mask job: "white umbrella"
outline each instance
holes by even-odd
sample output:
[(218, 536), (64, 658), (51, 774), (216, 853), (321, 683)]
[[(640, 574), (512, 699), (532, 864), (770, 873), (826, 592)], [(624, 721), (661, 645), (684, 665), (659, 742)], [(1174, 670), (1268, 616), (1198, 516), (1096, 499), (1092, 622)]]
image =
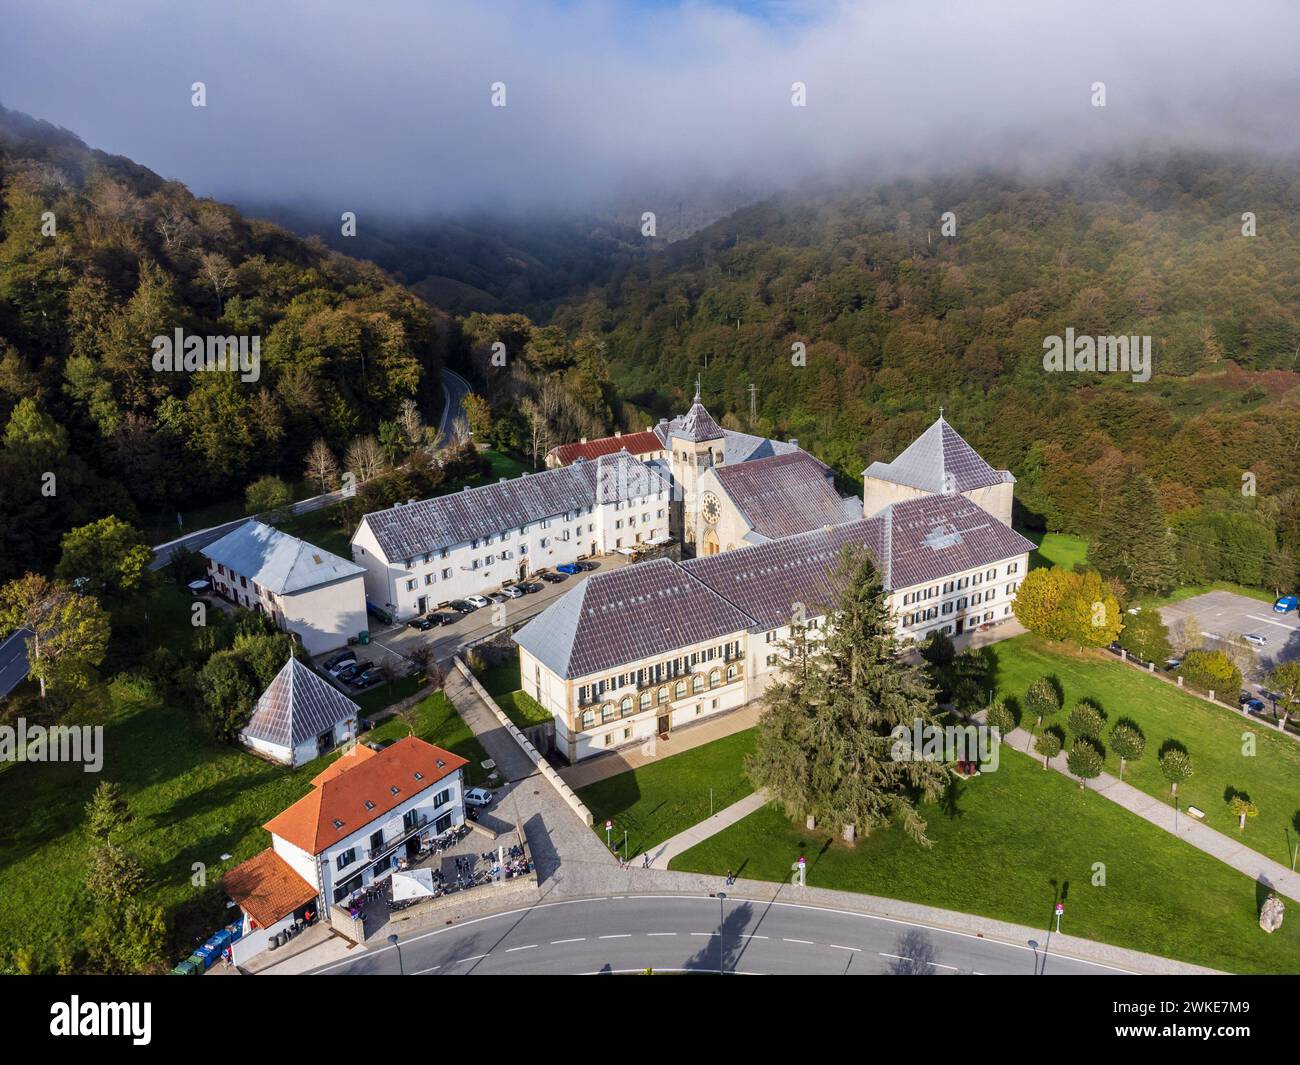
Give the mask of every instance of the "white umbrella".
[(392, 896), (394, 901), (432, 897), (435, 893), (432, 871), (428, 869), (416, 869), (407, 871), (396, 872), (392, 874)]

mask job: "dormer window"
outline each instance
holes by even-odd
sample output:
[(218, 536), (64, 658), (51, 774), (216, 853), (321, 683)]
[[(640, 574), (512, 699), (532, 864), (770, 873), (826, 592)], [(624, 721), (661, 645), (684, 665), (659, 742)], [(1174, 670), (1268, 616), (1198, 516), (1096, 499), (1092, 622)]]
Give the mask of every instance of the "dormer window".
[(416, 771), (414, 775), (415, 780), (420, 781), (424, 779), (423, 773)]
[(438, 768), (445, 768), (445, 761), (440, 759), (436, 759), (436, 764)]
[(369, 800), (365, 800), (365, 806), (368, 811), (374, 809), (375, 805), (373, 801)]
[(344, 822), (340, 820), (336, 819), (332, 822), (334, 829), (339, 830), (344, 827)]
[(390, 786), (390, 793), (394, 796), (400, 795), (400, 789), (396, 786)]

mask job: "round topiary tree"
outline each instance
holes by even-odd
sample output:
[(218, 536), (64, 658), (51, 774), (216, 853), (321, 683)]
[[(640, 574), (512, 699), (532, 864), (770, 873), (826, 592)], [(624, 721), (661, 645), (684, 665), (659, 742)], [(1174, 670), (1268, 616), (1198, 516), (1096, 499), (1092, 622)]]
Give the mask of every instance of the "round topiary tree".
[(1258, 807), (1243, 794), (1234, 794), (1229, 801), (1229, 805), (1233, 812), (1239, 818), (1239, 831), (1244, 831), (1246, 819), (1256, 817), (1259, 812)]
[(1060, 734), (1054, 729), (1045, 730), (1036, 737), (1034, 742), (1035, 750), (1044, 756), (1043, 768), (1046, 770), (1051, 759), (1057, 756), (1062, 748), (1062, 742)]
[(986, 716), (986, 723), (989, 727), (997, 729), (1000, 737), (1004, 738), (1017, 726), (1014, 714), (1006, 704), (1000, 701), (989, 706)]
[(1104, 716), (1096, 705), (1086, 700), (1081, 700), (1075, 704), (1070, 713), (1068, 720), (1068, 725), (1072, 733), (1078, 736), (1095, 738), (1100, 735), (1104, 727)]
[(1078, 778), (1082, 789), (1086, 786), (1086, 781), (1100, 776), (1103, 766), (1103, 754), (1095, 740), (1088, 736), (1081, 736), (1076, 739), (1067, 756), (1067, 764), (1070, 772)]
[(1110, 732), (1110, 746), (1120, 758), (1120, 780), (1123, 780), (1125, 766), (1127, 761), (1139, 759), (1145, 751), (1145, 739), (1142, 733), (1132, 724), (1125, 722), (1118, 722)]
[(1176, 797), (1178, 784), (1192, 776), (1193, 768), (1189, 755), (1183, 749), (1176, 747), (1170, 747), (1162, 752), (1159, 759), (1162, 773), (1171, 784), (1171, 796)]
[(1024, 702), (1026, 714), (1034, 720), (1036, 729), (1042, 725), (1043, 720), (1059, 711), (1061, 705), (1060, 698), (1055, 687), (1047, 677), (1039, 677), (1028, 686)]

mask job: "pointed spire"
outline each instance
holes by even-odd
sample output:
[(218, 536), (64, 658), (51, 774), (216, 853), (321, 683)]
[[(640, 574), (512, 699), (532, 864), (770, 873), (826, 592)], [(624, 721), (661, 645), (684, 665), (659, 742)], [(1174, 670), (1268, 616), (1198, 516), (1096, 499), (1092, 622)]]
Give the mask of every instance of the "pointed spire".
[(696, 384), (693, 403), (701, 403), (701, 379), (699, 374), (697, 374)]

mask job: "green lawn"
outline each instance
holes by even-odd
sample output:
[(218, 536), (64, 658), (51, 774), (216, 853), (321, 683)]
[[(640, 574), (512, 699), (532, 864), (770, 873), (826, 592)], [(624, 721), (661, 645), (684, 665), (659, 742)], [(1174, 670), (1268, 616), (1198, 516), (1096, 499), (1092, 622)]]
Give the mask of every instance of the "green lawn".
[(1057, 566), (1072, 570), (1076, 563), (1086, 562), (1088, 543), (1083, 538), (1061, 533), (1029, 533), (1023, 533), (1038, 546), (1030, 554), (1030, 568)]
[(521, 729), (553, 722), (553, 715), (547, 711), (534, 699), (520, 689), (519, 663), (517, 656), (510, 656), (500, 662), (489, 665), (482, 670), (479, 680), (514, 724)]
[[(1257, 887), (1251, 880), (1114, 805), (1013, 751), (1004, 751), (998, 771), (955, 786), (946, 800), (924, 809), (933, 848), (922, 849), (894, 827), (861, 840), (852, 847), (797, 826), (779, 810), (768, 806), (676, 858), (670, 867), (721, 876), (729, 869), (743, 877), (772, 881), (788, 880), (794, 860), (806, 855), (808, 885), (898, 898), (1049, 930), (1057, 897), (1065, 893), (1063, 932), (1235, 972), (1300, 972), (1300, 922), (1286, 924), (1270, 937), (1257, 926)], [(1093, 886), (1099, 863), (1104, 865), (1105, 886)]]
[(615, 842), (620, 842), (626, 829), (629, 858), (635, 856), (703, 820), (714, 812), (742, 799), (754, 790), (743, 772), (743, 759), (755, 749), (756, 730), (750, 729), (579, 789), (578, 795), (593, 813), (594, 827), (602, 841), (605, 837), (604, 821), (613, 820)]
[[(1300, 744), (1227, 709), (1219, 708), (1099, 653), (1082, 655), (1059, 650), (1027, 634), (992, 646), (997, 662), (997, 686), (1001, 697), (1021, 698), (1032, 679), (1044, 675), (1056, 676), (1065, 691), (1063, 710), (1052, 722), (1063, 727), (1070, 707), (1082, 697), (1096, 702), (1108, 716), (1107, 732), (1116, 719), (1126, 717), (1136, 722), (1146, 737), (1146, 752), (1140, 760), (1128, 763), (1125, 781), (1168, 802), (1171, 789), (1159, 770), (1158, 751), (1166, 739), (1175, 739), (1188, 748), (1195, 774), (1178, 787), (1181, 806), (1194, 805), (1206, 812), (1206, 823), (1289, 867), (1300, 824)], [(1229, 787), (1247, 793), (1260, 811), (1241, 834), (1224, 797)], [(1107, 751), (1106, 770), (1118, 774), (1118, 757)], [(1247, 754), (1243, 734), (1255, 736), (1255, 754)]]
[(385, 683), (352, 696), (353, 700), (359, 706), (364, 716), (373, 716), (394, 703), (416, 694), (428, 680), (422, 675), (407, 675)]
[[(229, 919), (219, 887), (220, 874), (269, 845), (269, 835), (259, 826), (308, 792), (311, 778), (328, 764), (334, 754), (294, 770), (272, 765), (235, 748), (206, 742), (183, 710), (159, 704), (120, 681), (113, 685), (114, 712), (104, 726), (104, 770), (96, 775), (69, 764), (8, 763), (0, 776), (0, 954), (9, 955), (17, 946), (30, 945), (48, 962), (52, 945), (61, 934), (75, 937), (83, 922), (86, 900), (82, 886), (87, 845), (81, 830), (84, 804), (101, 780), (113, 780), (123, 786), (135, 819), (121, 843), (142, 862), (150, 878), (148, 896), (169, 910), (177, 958)], [(417, 705), (417, 734), (470, 760), (470, 780), (481, 779), (482, 748), (446, 698), (438, 692)], [(407, 728), (394, 718), (365, 738), (399, 739)], [(198, 862), (207, 887), (191, 885)]]
[(351, 532), (340, 525), (341, 503), (337, 503), (312, 512), (288, 516), (275, 524), (280, 530), (348, 560), (352, 559), (350, 540)]
[[(406, 716), (414, 716), (414, 735), (467, 759), (470, 763), (465, 773), (472, 784), (480, 784), (488, 775), (480, 763), (489, 757), (480, 742), (443, 692), (439, 691), (428, 696), (415, 705)], [(361, 737), (366, 742), (396, 741), (409, 734), (407, 722), (400, 716), (392, 716)]]

